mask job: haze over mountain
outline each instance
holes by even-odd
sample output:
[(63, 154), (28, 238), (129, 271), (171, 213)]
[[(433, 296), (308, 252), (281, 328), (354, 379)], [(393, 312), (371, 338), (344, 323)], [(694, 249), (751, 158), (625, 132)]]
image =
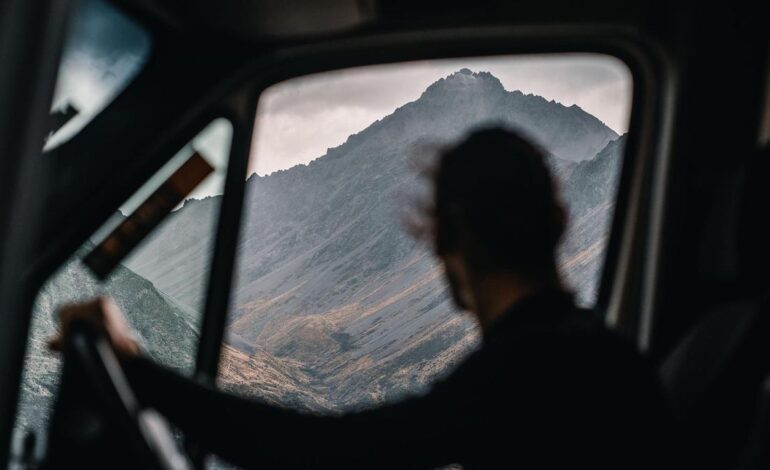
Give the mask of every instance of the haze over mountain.
[[(445, 373), (477, 344), (478, 336), (472, 321), (452, 308), (440, 270), (426, 247), (408, 237), (400, 220), (406, 199), (425, 184), (414, 168), (415, 149), (454, 141), (473, 127), (494, 123), (521, 130), (547, 151), (572, 220), (560, 252), (561, 270), (583, 304), (594, 300), (625, 140), (578, 106), (567, 107), (541, 97), (505, 90), (495, 76), (463, 69), (429, 86), (418, 100), (406, 104), (311, 162), (265, 176), (249, 176), (233, 299), (219, 379), (225, 389), (261, 398), (277, 404), (321, 412), (335, 412), (378, 403), (421, 391), (437, 376)], [(60, 303), (108, 292), (116, 298), (150, 355), (173, 368), (189, 371), (195, 354), (213, 231), (221, 196), (187, 201), (116, 271), (106, 285), (99, 285), (76, 260), (65, 266), (42, 290), (35, 307), (19, 426), (41, 424), (58, 381), (58, 360), (45, 350), (44, 339), (55, 331), (54, 310)]]

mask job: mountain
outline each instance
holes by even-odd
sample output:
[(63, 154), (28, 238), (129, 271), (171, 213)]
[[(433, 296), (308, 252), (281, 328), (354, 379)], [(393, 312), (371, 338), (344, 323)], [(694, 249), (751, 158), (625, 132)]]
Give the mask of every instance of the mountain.
[[(17, 429), (44, 429), (58, 385), (61, 361), (58, 355), (47, 350), (46, 342), (58, 329), (56, 310), (65, 303), (89, 299), (99, 295), (111, 295), (125, 314), (146, 354), (157, 361), (187, 375), (192, 373), (199, 335), (199, 313), (180, 304), (154, 287), (152, 283), (121, 265), (115, 270), (106, 284), (100, 284), (77, 259), (72, 259), (47, 283), (39, 294), (34, 307), (27, 351), (27, 358), (20, 397), (19, 414), (16, 424)], [(288, 402), (307, 409), (327, 409), (327, 405), (315, 405), (312, 399), (306, 399), (308, 386), (303, 381), (303, 372), (291, 364), (275, 358), (254, 356), (247, 358), (229, 348), (225, 348), (222, 375), (227, 381), (248, 383), (262, 399), (278, 404)], [(238, 371), (229, 372), (228, 364), (237, 365)]]
[[(245, 215), (240, 242), (233, 304), (227, 334), (224, 387), (252, 395), (260, 393), (256, 369), (273, 360), (277, 367), (293, 367), (274, 383), (296, 378), (291, 393), (276, 396), (285, 405), (335, 411), (370, 405), (421, 391), (438, 375), (445, 373), (478, 344), (478, 333), (469, 318), (453, 310), (440, 271), (427, 248), (409, 238), (399, 221), (406, 198), (425, 184), (413, 169), (416, 148), (453, 141), (474, 127), (495, 123), (518, 129), (547, 150), (573, 222), (560, 252), (561, 269), (584, 303), (592, 302), (614, 198), (616, 176), (625, 140), (578, 106), (567, 107), (541, 97), (505, 90), (499, 80), (488, 73), (463, 69), (430, 85), (418, 100), (406, 104), (311, 162), (265, 176), (252, 175), (247, 181)], [(173, 215), (126, 265), (153, 282), (156, 287), (188, 307), (200, 308), (200, 293), (219, 196), (200, 201), (189, 201)], [(199, 273), (180, 282), (180, 273)]]
[(198, 315), (192, 310), (177, 303), (168, 296), (156, 290), (151, 283), (124, 267), (118, 267), (107, 284), (102, 286), (77, 260), (72, 260), (63, 267), (44, 287), (38, 296), (33, 313), (27, 356), (33, 358), (27, 361), (22, 388), (19, 425), (35, 427), (47, 418), (47, 412), (56, 389), (60, 368), (60, 358), (46, 349), (46, 339), (57, 331), (56, 309), (64, 303), (93, 298), (98, 295), (109, 293), (126, 314), (141, 343), (151, 357), (178, 370), (190, 370), (193, 363), (193, 356), (198, 340)]
[[(251, 175), (248, 187), (258, 186), (260, 202), (246, 208), (261, 212), (253, 217), (272, 216), (263, 210), (269, 206), (274, 213), (294, 211), (298, 218), (318, 206), (311, 201), (317, 196), (311, 189), (322, 185), (332, 171), (357, 180), (357, 187), (380, 196), (388, 196), (386, 186), (393, 183), (393, 176), (406, 177), (401, 187), (415, 186), (414, 176), (404, 171), (404, 159), (415, 154), (417, 148), (454, 141), (470, 129), (481, 125), (499, 123), (521, 131), (537, 142), (550, 154), (557, 174), (571, 171), (576, 161), (589, 160), (619, 136), (600, 121), (577, 106), (566, 107), (551, 100), (518, 91), (507, 92), (498, 79), (486, 72), (474, 73), (464, 68), (428, 87), (418, 100), (404, 105), (388, 116), (376, 122), (309, 164), (277, 172), (267, 177)], [(158, 288), (189, 306), (199, 307), (203, 290), (205, 267), (211, 248), (208, 244), (213, 233), (220, 196), (201, 200), (188, 200), (183, 208), (174, 212), (159, 230), (146, 241), (138, 254), (127, 261), (127, 265), (145, 277), (154, 281)], [(390, 167), (381, 169), (399, 174), (382, 173), (379, 178), (361, 177), (367, 166), (348, 168), (350, 159), (359, 159), (363, 154), (367, 158), (390, 159)], [(262, 227), (262, 233), (253, 232), (261, 228), (252, 226), (243, 233), (250, 239), (276, 230), (270, 227)], [(382, 220), (392, 220), (394, 214), (388, 212)], [(331, 211), (331, 204), (325, 204), (322, 211)], [(273, 258), (281, 258), (281, 253), (275, 252)], [(330, 162), (341, 158), (345, 161), (339, 163)], [(279, 188), (286, 183), (292, 188)]]
[[(497, 78), (487, 72), (474, 73), (468, 69), (463, 69), (432, 84), (417, 101), (404, 106), (405, 112), (412, 113), (414, 119), (404, 122), (411, 129), (427, 128), (426, 136), (432, 134), (432, 127), (451, 131), (442, 137), (454, 140), (467, 131), (469, 124), (478, 125), (500, 123), (520, 131), (558, 158), (569, 161), (589, 160), (618, 135), (599, 120), (576, 105), (567, 107), (557, 102), (535, 95), (523, 93), (517, 90), (508, 92)], [(421, 119), (424, 111), (429, 112), (437, 122), (429, 123)]]
[(141, 248), (132, 253), (125, 261), (126, 265), (147, 279), (152, 279), (156, 287), (189, 307), (199, 311), (203, 310), (203, 296), (205, 292), (209, 262), (213, 248), (212, 243), (221, 197), (212, 197), (201, 200), (186, 200), (182, 207), (171, 213), (163, 223), (162, 228), (154, 232), (142, 243)]
[(592, 159), (572, 165), (562, 176), (561, 183), (562, 200), (566, 203), (571, 221), (559, 251), (560, 267), (568, 283), (575, 291), (580, 302), (585, 305), (591, 304), (596, 297), (600, 272), (616, 196), (626, 141), (625, 135), (611, 142)]

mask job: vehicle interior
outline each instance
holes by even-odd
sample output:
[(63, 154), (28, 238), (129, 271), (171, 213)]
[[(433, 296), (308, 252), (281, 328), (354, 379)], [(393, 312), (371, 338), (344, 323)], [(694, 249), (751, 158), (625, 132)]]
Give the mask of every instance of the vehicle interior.
[(6, 0), (0, 4), (0, 306), (0, 460), (11, 468), (232, 468), (169, 425), (159, 412), (141, 407), (115, 356), (99, 333), (81, 324), (61, 358), (45, 350), (45, 338), (57, 330), (55, 312), (63, 304), (105, 294), (116, 298), (152, 359), (212, 387), (304, 411), (325, 413), (378, 405), (424, 389), (479, 342), (472, 325), (450, 316), (447, 298), (425, 249), (413, 246), (401, 232), (398, 196), (415, 188), (413, 150), (455, 139), (476, 124), (491, 121), (520, 126), (548, 151), (574, 223), (563, 248), (561, 266), (582, 303), (639, 348), (654, 366), (675, 423), (675, 463), (683, 468), (770, 468), (770, 295), (767, 211), (770, 164), (770, 5), (759, 2), (629, 1), (625, 2), (372, 0), (223, 0), (218, 2), (161, 0)]

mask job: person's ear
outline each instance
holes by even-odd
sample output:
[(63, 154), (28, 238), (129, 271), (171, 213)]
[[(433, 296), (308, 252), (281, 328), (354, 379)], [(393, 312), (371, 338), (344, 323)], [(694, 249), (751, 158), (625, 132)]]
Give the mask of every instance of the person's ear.
[(436, 221), (435, 234), (435, 243), (436, 253), (440, 256), (453, 252), (462, 251), (462, 247), (461, 230), (463, 229), (462, 218), (459, 205), (451, 205), (441, 212)]
[(560, 201), (556, 201), (553, 213), (553, 238), (554, 244), (558, 243), (561, 238), (565, 232), (568, 221), (568, 215), (564, 205)]
[(440, 257), (442, 261), (452, 297), (457, 306), (462, 310), (475, 311), (475, 300), (471, 286), (471, 275), (465, 258), (461, 253), (453, 252)]

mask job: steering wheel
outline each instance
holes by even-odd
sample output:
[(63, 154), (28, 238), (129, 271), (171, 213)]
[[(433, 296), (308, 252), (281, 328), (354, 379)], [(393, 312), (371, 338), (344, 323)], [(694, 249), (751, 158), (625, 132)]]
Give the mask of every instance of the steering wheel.
[(44, 468), (71, 468), (72, 464), (80, 468), (140, 468), (172, 470), (192, 468), (186, 456), (178, 449), (173, 435), (165, 420), (154, 410), (142, 409), (110, 344), (92, 324), (84, 321), (72, 323), (68, 342), (65, 347), (63, 373), (49, 435), (49, 447)]

